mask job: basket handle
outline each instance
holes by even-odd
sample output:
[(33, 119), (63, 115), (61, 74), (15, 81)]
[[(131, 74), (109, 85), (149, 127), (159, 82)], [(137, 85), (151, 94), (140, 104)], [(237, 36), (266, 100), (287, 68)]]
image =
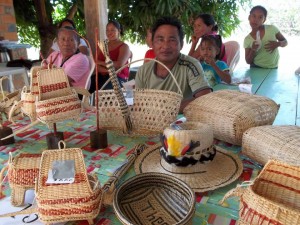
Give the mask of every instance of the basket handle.
[[(58, 147), (61, 151), (61, 149), (65, 149), (66, 147), (66, 143), (62, 140), (61, 139), (58, 143)], [(61, 147), (62, 144), (63, 147)]]
[(227, 192), (223, 198), (219, 201), (219, 204), (224, 205), (225, 205), (225, 202), (228, 198), (233, 197), (237, 197), (241, 198), (244, 193), (245, 192), (247, 187), (253, 185), (253, 181), (246, 181), (241, 184), (238, 184), (236, 188), (234, 188)]
[(8, 77), (6, 76), (4, 76), (0, 78), (0, 87), (2, 96), (2, 100), (4, 100), (6, 96), (5, 96), (3, 88), (3, 81), (4, 79), (8, 79)]
[[(171, 71), (166, 65), (159, 61), (155, 59), (151, 58), (145, 58), (141, 59), (135, 60), (131, 62), (124, 65), (117, 70), (116, 73), (117, 74), (122, 70), (132, 64), (137, 62), (146, 60), (150, 61), (154, 61), (162, 65), (170, 74), (174, 81), (174, 82), (178, 89), (178, 93), (182, 95), (182, 91), (172, 72)], [(104, 90), (102, 89), (110, 82), (111, 78), (109, 78), (101, 88), (100, 90)]]
[(137, 157), (139, 155), (143, 152), (146, 147), (146, 145), (144, 144), (140, 144), (136, 145), (133, 151), (130, 155), (128, 155), (126, 163), (116, 170), (109, 180), (103, 185), (103, 204), (107, 205), (111, 205), (113, 198), (116, 184), (118, 181), (122, 176), (129, 168), (133, 163)]
[(4, 180), (6, 176), (4, 176), (5, 171), (8, 170), (8, 165), (4, 166), (6, 167), (3, 167), (0, 173), (0, 195), (2, 192), (2, 185), (4, 182)]

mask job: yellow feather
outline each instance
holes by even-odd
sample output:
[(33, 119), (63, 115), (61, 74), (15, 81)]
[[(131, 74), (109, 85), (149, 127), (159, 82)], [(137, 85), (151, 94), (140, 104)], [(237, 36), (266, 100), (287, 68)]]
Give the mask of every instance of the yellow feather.
[(177, 157), (181, 155), (181, 143), (177, 140), (176, 139), (174, 135), (170, 135), (167, 139), (168, 147), (168, 151), (171, 156), (173, 156)]

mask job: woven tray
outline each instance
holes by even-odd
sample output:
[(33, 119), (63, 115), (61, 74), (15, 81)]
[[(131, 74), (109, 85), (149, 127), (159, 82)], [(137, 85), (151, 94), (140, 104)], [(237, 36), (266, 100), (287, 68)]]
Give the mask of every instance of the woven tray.
[(238, 187), (235, 189), (228, 192), (223, 200), (231, 196), (240, 196), (240, 206), (239, 215), (241, 222), (240, 224), (263, 225), (279, 225), (293, 225), (300, 224), (300, 167), (291, 166), (287, 164), (278, 161), (270, 160), (266, 165), (258, 177), (257, 177), (252, 185), (246, 188)]
[[(100, 90), (98, 93), (99, 117), (99, 121), (103, 129), (112, 130), (120, 134), (130, 136), (151, 136), (156, 135), (162, 132), (164, 128), (169, 126), (169, 124), (175, 121), (179, 111), (182, 98), (182, 92), (178, 84), (171, 71), (162, 63), (154, 59), (149, 59), (162, 65), (167, 69), (174, 80), (174, 85), (178, 86), (178, 93), (169, 91), (146, 89), (134, 89), (133, 92), (134, 104), (128, 106), (132, 126), (132, 130), (128, 133), (124, 132), (124, 118), (121, 110), (123, 106), (121, 105), (116, 93), (114, 90)], [(140, 60), (136, 60), (120, 68), (116, 73), (125, 67)], [(110, 80), (105, 83), (101, 89), (103, 89)]]
[(249, 129), (244, 133), (242, 141), (242, 153), (253, 159), (261, 164), (266, 164), (269, 159), (276, 159), (287, 163), (296, 166), (300, 166), (300, 126), (266, 126), (256, 127)]
[(242, 137), (244, 132), (248, 129), (252, 127), (272, 124), (280, 107), (272, 100), (262, 96), (248, 94), (230, 90), (222, 90), (220, 91), (213, 92), (196, 99), (187, 106), (184, 110), (184, 114), (188, 121), (195, 121), (210, 124), (213, 128), (214, 138), (225, 141), (233, 144), (240, 145), (242, 144)]
[[(41, 154), (36, 154), (22, 153), (13, 158), (12, 158), (10, 154), (8, 164), (9, 165), (3, 168), (0, 174), (0, 181), (2, 181), (2, 178), (6, 169), (8, 169), (8, 179), (11, 190), (11, 204), (15, 206), (20, 206), (24, 205), (25, 192), (30, 189), (35, 189), (35, 179), (38, 177)], [(1, 192), (1, 185), (0, 187), (0, 194)]]
[[(41, 221), (50, 224), (60, 222), (82, 220), (88, 220), (89, 224), (93, 224), (93, 219), (99, 214), (102, 197), (102, 191), (96, 176), (92, 176), (87, 174), (82, 150), (78, 148), (65, 148), (67, 149), (51, 150), (45, 150), (42, 155), (39, 177), (36, 187), (36, 195), (39, 217)], [(68, 184), (47, 184), (46, 181), (48, 177), (48, 173), (52, 166), (52, 162), (58, 160), (74, 160), (75, 164), (75, 179), (74, 183)]]
[(192, 224), (192, 219), (195, 212), (195, 196), (193, 190), (185, 183), (177, 178), (169, 175), (158, 173), (147, 173), (138, 175), (128, 180), (120, 186), (115, 195), (113, 204), (115, 213), (121, 222), (126, 225), (137, 224), (149, 225), (152, 224)]

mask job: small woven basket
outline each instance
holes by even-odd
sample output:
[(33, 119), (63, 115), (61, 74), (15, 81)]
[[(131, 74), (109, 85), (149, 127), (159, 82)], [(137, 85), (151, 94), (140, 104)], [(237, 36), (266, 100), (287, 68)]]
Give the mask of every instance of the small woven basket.
[(213, 132), (216, 139), (222, 140), (233, 144), (240, 145), (242, 144), (242, 137), (244, 132), (248, 129), (252, 127), (272, 124), (280, 107), (274, 101), (266, 97), (239, 92), (231, 90), (222, 90), (220, 91), (213, 92), (196, 99), (187, 106), (184, 110), (184, 114), (189, 122), (194, 121), (210, 124), (213, 128)]
[(41, 70), (45, 69), (44, 67), (40, 66), (35, 66), (31, 68), (30, 73), (30, 87), (29, 91), (25, 85), (23, 88), (21, 94), (21, 100), (22, 104), (21, 107), (21, 111), (30, 118), (32, 122), (36, 120), (37, 117), (36, 112), (36, 108), (35, 103), (39, 94), (39, 90), (37, 76), (38, 76), (37, 73)]
[(125, 225), (138, 224), (148, 225), (153, 224), (192, 224), (192, 219), (195, 212), (195, 198), (194, 191), (185, 183), (179, 179), (169, 175), (158, 173), (146, 173), (135, 176), (128, 180), (118, 188), (114, 197), (113, 207), (116, 214), (120, 221)]
[[(2, 178), (6, 169), (8, 169), (8, 179), (11, 190), (11, 204), (14, 206), (20, 206), (24, 205), (25, 192), (30, 189), (35, 189), (35, 181), (38, 176), (41, 154), (36, 154), (22, 153), (16, 156), (17, 157), (12, 158), (10, 154), (9, 158), (8, 165), (2, 169), (0, 176), (0, 181), (2, 181)], [(0, 188), (1, 189), (1, 185)]]
[(30, 90), (31, 94), (32, 94), (36, 96), (40, 95), (39, 94), (38, 79), (37, 80), (38, 75), (37, 75), (40, 70), (45, 69), (43, 66), (35, 66), (31, 68), (30, 73)]
[(251, 128), (246, 131), (243, 136), (242, 143), (242, 153), (261, 164), (266, 164), (268, 160), (273, 159), (279, 160), (295, 166), (300, 166), (300, 126), (284, 125), (286, 126), (263, 126)]
[(252, 185), (246, 188), (239, 187), (227, 193), (224, 198), (223, 201), (229, 197), (234, 196), (240, 196), (240, 205), (239, 216), (240, 224), (255, 225), (293, 225), (300, 224), (300, 167), (292, 166), (278, 161), (270, 160), (266, 165), (258, 177), (257, 177)]
[[(82, 150), (78, 148), (64, 148), (66, 149), (50, 150), (45, 150), (42, 155), (40, 167), (40, 171), (38, 181), (36, 187), (36, 196), (39, 217), (41, 221), (47, 224), (51, 224), (59, 222), (82, 220), (88, 220), (89, 224), (93, 224), (93, 219), (99, 214), (102, 197), (102, 191), (100, 187), (100, 184), (96, 176), (88, 175), (86, 169), (82, 152)], [(74, 160), (75, 164), (75, 179), (74, 183), (64, 184), (51, 184), (45, 183), (48, 177), (48, 173), (52, 166), (53, 161), (57, 161), (58, 160)]]
[[(128, 105), (129, 109), (132, 126), (132, 131), (128, 133), (123, 132), (122, 124), (124, 124), (124, 120), (118, 98), (114, 90), (101, 90), (98, 92), (99, 114), (99, 121), (103, 129), (112, 130), (122, 135), (135, 136), (153, 136), (162, 133), (163, 129), (175, 121), (179, 111), (182, 98), (182, 92), (178, 84), (171, 71), (162, 63), (154, 59), (149, 59), (163, 65), (167, 69), (174, 80), (174, 85), (178, 86), (178, 93), (169, 91), (149, 89), (133, 89), (133, 105)], [(120, 68), (117, 72), (126, 66), (142, 60), (136, 60)], [(105, 83), (101, 89), (103, 89), (106, 85)]]
[(81, 112), (81, 103), (75, 90), (71, 89), (69, 83), (67, 76), (62, 68), (53, 68), (51, 69), (40, 70), (38, 73), (39, 97), (38, 101), (36, 103), (36, 108), (37, 118), (44, 123), (50, 124), (68, 119), (78, 119)]
[(21, 93), (21, 99), (22, 105), (21, 109), (22, 113), (23, 113), (29, 117), (32, 122), (36, 120), (37, 116), (36, 115), (36, 108), (35, 104), (36, 100), (36, 95), (32, 94), (32, 92), (28, 90), (26, 86), (24, 86)]

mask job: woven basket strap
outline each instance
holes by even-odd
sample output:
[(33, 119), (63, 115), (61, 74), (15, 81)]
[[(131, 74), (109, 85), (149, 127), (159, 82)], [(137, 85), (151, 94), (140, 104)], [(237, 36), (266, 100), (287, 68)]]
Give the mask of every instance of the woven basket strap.
[(9, 217), (11, 217), (24, 214), (28, 214), (37, 213), (38, 211), (38, 210), (35, 206), (35, 208), (30, 207), (30, 208), (23, 210), (15, 212), (3, 214), (4, 215), (0, 215), (0, 218)]
[(1, 140), (5, 140), (14, 136), (22, 132), (23, 132), (28, 129), (38, 124), (39, 123), (41, 122), (38, 120), (36, 120), (26, 126), (18, 130), (17, 130), (13, 133), (5, 137), (1, 138)]
[(3, 81), (4, 79), (8, 79), (8, 77), (6, 76), (4, 76), (0, 78), (0, 87), (2, 96), (2, 100), (4, 100), (6, 96), (5, 96), (3, 88)]
[(105, 57), (105, 61), (107, 69), (111, 78), (112, 85), (115, 93), (117, 97), (120, 107), (121, 112), (125, 123), (125, 126), (123, 132), (128, 133), (132, 130), (132, 124), (130, 116), (130, 112), (124, 96), (117, 78), (117, 74), (113, 65), (113, 63), (109, 56), (108, 45), (108, 44), (107, 40), (106, 40), (99, 43), (98, 44), (103, 53)]
[(143, 152), (146, 147), (146, 145), (144, 144), (140, 144), (136, 145), (132, 153), (127, 156), (127, 158), (126, 163), (116, 170), (112, 176), (103, 186), (103, 204), (110, 205), (112, 204), (115, 188), (117, 182), (125, 173), (134, 162), (138, 155), (139, 155)]
[(228, 198), (233, 197), (238, 197), (240, 198), (242, 196), (246, 189), (244, 188), (241, 187), (243, 186), (237, 186), (236, 188), (232, 189), (226, 193), (224, 197), (219, 201), (219, 204), (222, 204), (220, 205), (224, 204), (224, 203)]
[(8, 114), (8, 121), (12, 122), (13, 124), (15, 123), (14, 119), (15, 113), (16, 110), (20, 109), (23, 103), (20, 99), (20, 101), (15, 100)]
[(6, 167), (3, 167), (0, 173), (0, 195), (2, 192), (2, 185), (4, 181), (5, 177), (4, 176), (5, 171), (8, 170), (8, 165), (4, 166)]

